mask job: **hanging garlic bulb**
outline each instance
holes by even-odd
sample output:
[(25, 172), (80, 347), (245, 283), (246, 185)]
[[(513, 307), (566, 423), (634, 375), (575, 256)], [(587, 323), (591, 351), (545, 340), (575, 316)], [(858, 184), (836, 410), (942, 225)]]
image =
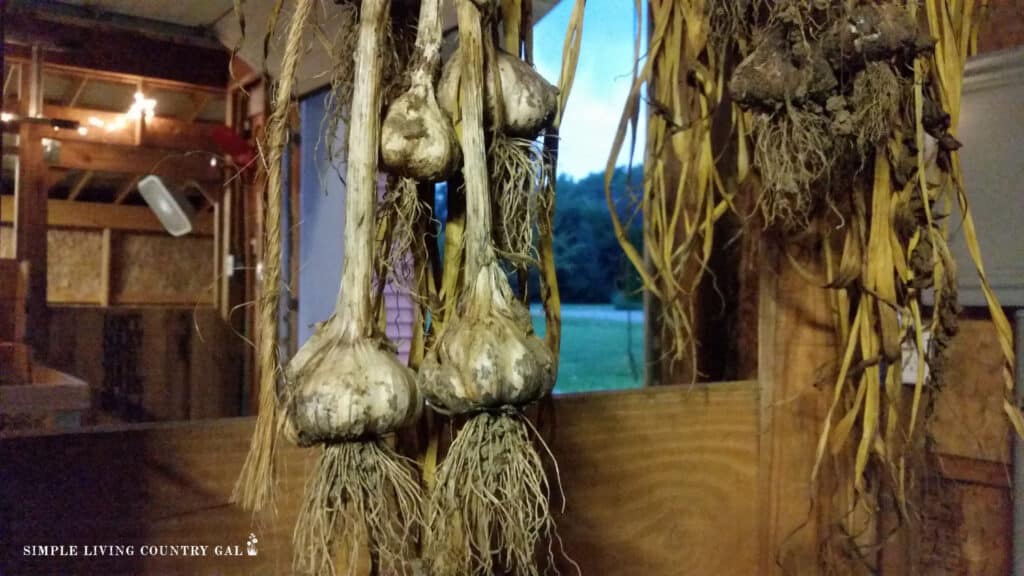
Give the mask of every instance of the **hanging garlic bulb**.
[(527, 309), (513, 297), (508, 281), (498, 264), (492, 242), (492, 219), (484, 134), (484, 68), (480, 11), (473, 0), (457, 0), (462, 57), (454, 59), (460, 66), (459, 104), (466, 198), (465, 261), (466, 290), (461, 294), (454, 317), (448, 320), (421, 366), (418, 385), (433, 406), (442, 412), (474, 414), (458, 433), (438, 471), (430, 496), (424, 551), (431, 573), (441, 576), (495, 574), (538, 575), (535, 552), (542, 541), (554, 530), (548, 502), (548, 485), (541, 460), (531, 441), (529, 427), (517, 407), (538, 399), (551, 390), (555, 380), (552, 352), (533, 333)]
[(334, 554), (341, 539), (349, 551), (365, 544), (376, 569), (386, 573), (404, 573), (411, 542), (422, 523), (421, 494), (413, 469), (381, 437), (418, 418), (420, 406), (413, 373), (401, 363), (373, 322), (371, 293), (373, 280), (374, 228), (381, 103), (381, 49), (390, 0), (363, 0), (361, 4), (348, 144), (344, 241), (345, 257), (335, 314), (321, 325), (290, 362), (286, 370), (287, 391), (286, 398), (287, 435), (301, 445), (321, 444), (325, 445), (308, 484), (294, 533), (294, 572), (299, 573), (334, 574)]
[[(490, 123), (500, 116), (503, 120), (502, 130), (506, 135), (524, 138), (533, 138), (552, 121), (557, 105), (558, 90), (549, 83), (529, 64), (503, 51), (495, 49), (502, 110), (498, 110), (493, 69), (485, 71), (485, 117)], [(460, 64), (462, 48), (456, 50), (445, 64), (438, 89), (438, 103), (453, 118), (459, 115), (458, 95), (462, 77)]]
[(434, 86), (440, 63), (441, 25), (439, 14), (439, 0), (423, 0), (421, 4), (416, 42), (416, 47), (410, 88), (390, 105), (382, 126), (381, 143), (381, 155), (384, 167), (393, 173), (426, 182), (445, 180), (456, 168), (460, 160), (460, 151), (450, 119), (440, 110), (435, 95)]

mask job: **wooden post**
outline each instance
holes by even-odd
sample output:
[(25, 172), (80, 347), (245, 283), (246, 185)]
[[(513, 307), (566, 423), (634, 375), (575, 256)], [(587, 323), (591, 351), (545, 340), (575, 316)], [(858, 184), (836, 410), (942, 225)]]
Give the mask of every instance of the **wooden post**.
[(19, 127), (19, 174), (15, 200), (15, 259), (29, 262), (29, 283), (26, 304), (27, 313), (26, 342), (41, 353), (47, 349), (47, 222), (48, 215), (46, 180), (46, 165), (44, 161), (42, 144), (43, 130), (39, 126), (25, 123)]
[(101, 283), (100, 306), (109, 307), (111, 303), (111, 299), (113, 266), (113, 231), (109, 228), (104, 228), (102, 232), (101, 278)]
[[(817, 443), (829, 406), (837, 343), (827, 289), (813, 284), (801, 275), (770, 240), (763, 238), (760, 250), (761, 257), (760, 294), (758, 326), (758, 380), (760, 385), (759, 540), (759, 575), (813, 574), (820, 572), (819, 553), (830, 528), (829, 522), (839, 520), (850, 501), (847, 495), (836, 493), (830, 465), (824, 466), (817, 484), (811, 481)], [(816, 254), (799, 255), (799, 248), (790, 246), (791, 255), (813, 274), (825, 277)]]

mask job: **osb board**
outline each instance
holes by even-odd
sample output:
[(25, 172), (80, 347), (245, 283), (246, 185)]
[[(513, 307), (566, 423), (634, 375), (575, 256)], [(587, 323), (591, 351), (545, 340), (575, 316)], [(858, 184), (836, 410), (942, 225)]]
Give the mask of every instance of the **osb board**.
[[(916, 513), (906, 531), (894, 544), (886, 546), (883, 555), (882, 575), (925, 574), (932, 576), (1002, 576), (1011, 573), (1012, 551), (1012, 502), (1010, 492), (1005, 483), (996, 486), (991, 483), (956, 480), (938, 476), (926, 482), (924, 491), (917, 498)], [(974, 465), (1003, 467), (974, 460)]]
[(73, 303), (97, 303), (101, 301), (102, 253), (102, 233), (97, 231), (61, 230), (49, 230), (47, 234), (47, 298), (48, 302)]
[(946, 372), (947, 378), (944, 388), (936, 400), (934, 416), (929, 429), (939, 453), (1004, 463), (1010, 462), (1010, 427), (1002, 407), (1003, 390), (1002, 369), (1003, 361), (995, 329), (986, 314), (960, 318), (960, 330), (950, 346)]
[(9, 226), (0, 226), (0, 258), (8, 259), (12, 259), (15, 257), (14, 234), (13, 227)]
[(105, 378), (104, 321), (107, 315), (138, 315), (142, 334), (138, 349), (134, 350), (142, 389), (142, 406), (148, 418), (157, 421), (180, 420), (234, 416), (239, 413), (241, 372), (240, 361), (243, 342), (221, 319), (217, 311), (209, 307), (193, 308), (69, 308), (53, 307), (51, 311), (51, 336), (49, 344), (49, 363), (86, 381), (94, 389), (101, 389)]
[(170, 303), (184, 304), (211, 303), (214, 278), (213, 261), (213, 242), (211, 238), (186, 236), (177, 238), (162, 235), (126, 234), (119, 237), (114, 252), (113, 296), (112, 301), (119, 304)]
[[(209, 237), (194, 237), (174, 238), (162, 235), (124, 233), (114, 237), (113, 272), (113, 304), (207, 304), (212, 301), (213, 265), (213, 239)], [(102, 288), (102, 231), (95, 230), (51, 229), (48, 233), (47, 281), (47, 301), (53, 304), (100, 304)], [(13, 258), (14, 252), (12, 228), (0, 226), (0, 256)]]
[[(311, 465), (313, 452), (284, 447), (282, 493), (275, 518), (252, 519), (227, 502), (246, 450), (253, 420), (241, 419), (139, 431), (0, 441), (3, 489), (0, 493), (2, 566), (16, 573), (77, 571), (81, 573), (288, 574), (291, 532), (303, 480)], [(555, 399), (553, 446), (569, 503), (558, 524), (568, 553), (580, 563), (584, 574), (634, 576), (756, 574), (754, 490), (756, 478), (756, 387), (752, 382), (691, 388), (677, 387)], [(239, 558), (23, 558), (20, 553), (24, 543), (243, 545), (251, 531), (259, 538), (259, 556)]]

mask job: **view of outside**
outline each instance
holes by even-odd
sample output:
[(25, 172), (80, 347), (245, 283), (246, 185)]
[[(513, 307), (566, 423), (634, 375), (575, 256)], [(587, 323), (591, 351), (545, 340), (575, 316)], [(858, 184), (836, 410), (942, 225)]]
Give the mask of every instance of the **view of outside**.
[[(633, 2), (601, 0), (587, 3), (580, 58), (575, 81), (560, 130), (557, 199), (554, 245), (562, 303), (562, 345), (556, 394), (638, 387), (643, 383), (643, 313), (638, 278), (615, 239), (604, 192), (604, 171), (630, 85), (634, 59), (634, 38), (636, 19)], [(574, 2), (563, 0), (534, 27), (536, 68), (554, 85), (558, 82), (564, 36)], [(642, 156), (638, 153), (635, 165), (628, 171), (628, 154), (621, 155), (613, 186), (622, 189), (627, 185), (627, 176), (633, 187), (642, 186)], [(641, 222), (627, 205), (617, 210), (625, 222), (632, 217), (631, 236), (639, 247)], [(544, 314), (539, 302), (531, 306), (537, 333), (544, 334)], [(638, 139), (642, 151), (643, 124)]]

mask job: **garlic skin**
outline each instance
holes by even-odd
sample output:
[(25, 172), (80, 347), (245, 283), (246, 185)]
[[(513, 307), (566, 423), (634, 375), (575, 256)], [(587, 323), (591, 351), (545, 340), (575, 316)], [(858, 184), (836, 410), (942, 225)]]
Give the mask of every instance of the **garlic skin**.
[(384, 167), (390, 172), (425, 182), (435, 182), (447, 179), (455, 170), (461, 161), (461, 153), (450, 119), (440, 109), (435, 98), (433, 88), (428, 84), (414, 84), (411, 88), (394, 101), (389, 107), (381, 129), (381, 155)]
[(482, 267), (469, 293), (464, 298), (465, 308), (445, 326), (437, 344), (424, 360), (419, 373), (419, 388), (431, 405), (443, 411), (458, 414), (498, 408), (507, 405), (524, 405), (537, 400), (552, 390), (555, 380), (554, 360), (550, 350), (533, 332), (529, 312), (514, 296), (500, 267), (493, 263)]
[(356, 439), (387, 434), (418, 418), (422, 404), (417, 392), (414, 373), (400, 362), (392, 350), (388, 349), (383, 341), (372, 338), (348, 339), (339, 334), (333, 318), (321, 326), (288, 365), (285, 376), (290, 385), (285, 412), (287, 418), (285, 435), (300, 446)]
[[(510, 136), (533, 139), (551, 122), (556, 110), (558, 90), (527, 63), (501, 50), (496, 50), (496, 58), (501, 86), (501, 99), (503, 121), (502, 132)], [(456, 49), (444, 65), (437, 93), (439, 106), (453, 118), (458, 116), (458, 96), (460, 80), (460, 50)], [(485, 115), (488, 123), (493, 123), (497, 105), (494, 95), (494, 74), (488, 69), (484, 72), (485, 82)]]

